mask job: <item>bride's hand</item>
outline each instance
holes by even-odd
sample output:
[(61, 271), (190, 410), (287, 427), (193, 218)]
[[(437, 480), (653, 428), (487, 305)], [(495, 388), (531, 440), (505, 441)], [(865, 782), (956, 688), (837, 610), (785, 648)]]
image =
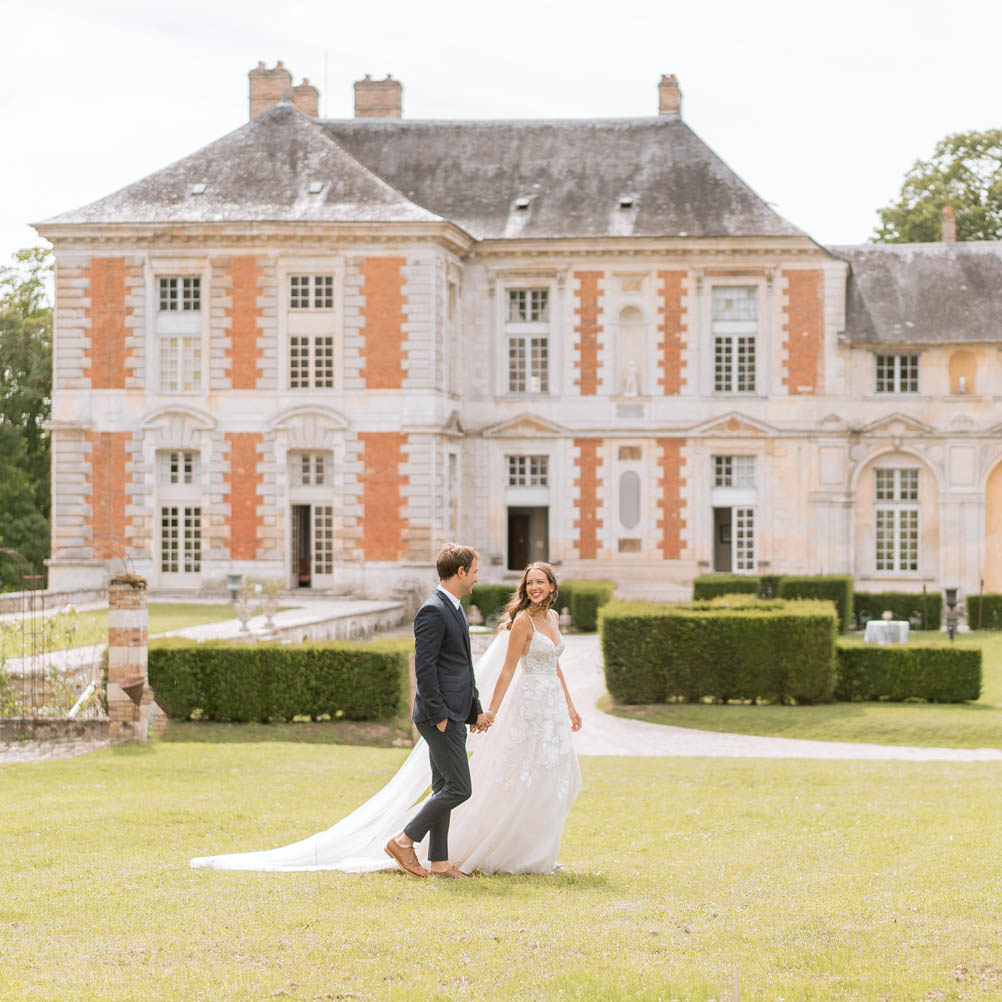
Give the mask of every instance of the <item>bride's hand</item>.
[(582, 721), (580, 716), (574, 707), (569, 707), (569, 713), (572, 729), (572, 731), (577, 731), (581, 729), (582, 725)]

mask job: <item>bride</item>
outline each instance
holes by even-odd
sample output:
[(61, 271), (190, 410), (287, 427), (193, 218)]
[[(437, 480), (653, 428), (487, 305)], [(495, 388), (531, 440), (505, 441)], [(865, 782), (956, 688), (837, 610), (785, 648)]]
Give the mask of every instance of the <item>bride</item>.
[[(574, 706), (558, 661), (564, 648), (553, 606), (559, 594), (555, 575), (548, 563), (530, 563), (503, 615), (498, 635), (474, 667), (478, 691), (494, 691), (487, 714), (495, 719), (487, 731), (470, 735), (472, 796), (453, 811), (449, 834), (452, 861), (462, 873), (548, 873), (555, 867), (563, 825), (581, 785), (581, 774), (570, 733), (581, 728), (581, 719)], [(334, 870), (364, 872), (396, 867), (383, 848), (403, 828), (432, 779), (427, 745), (421, 738), (393, 778), (373, 797), (329, 829), (296, 843), (270, 850), (195, 858), (190, 866), (246, 870)], [(427, 866), (427, 839), (415, 846), (420, 863)]]

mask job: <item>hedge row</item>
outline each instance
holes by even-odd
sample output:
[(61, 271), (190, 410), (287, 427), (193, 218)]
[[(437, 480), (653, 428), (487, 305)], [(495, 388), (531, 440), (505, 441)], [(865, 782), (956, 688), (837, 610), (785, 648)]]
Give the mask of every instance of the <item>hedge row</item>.
[(853, 600), (854, 618), (857, 629), (864, 629), (867, 621), (881, 618), (884, 611), (891, 611), (895, 620), (910, 621), (915, 629), (939, 630), (942, 620), (943, 598), (939, 592), (916, 593), (896, 592), (880, 592), (876, 593), (856, 592)]
[(820, 601), (765, 603), (763, 607), (712, 608), (612, 602), (601, 611), (601, 635), (607, 687), (614, 700), (624, 703), (745, 699), (784, 702), (812, 703), (831, 699), (836, 682), (835, 655), (837, 619), (830, 605)]
[(981, 629), (990, 630), (1002, 630), (1002, 595), (996, 594), (985, 594), (983, 595), (969, 595), (966, 600), (967, 610), (967, 624), (973, 630)]
[(696, 577), (693, 583), (693, 601), (699, 601), (721, 595), (741, 593), (754, 594), (764, 598), (805, 599), (826, 599), (834, 602), (838, 613), (840, 631), (845, 632), (850, 629), (853, 606), (853, 580), (851, 575), (825, 575), (807, 576), (709, 574)]
[[(558, 612), (565, 608), (569, 609), (574, 629), (583, 632), (592, 632), (597, 628), (598, 610), (612, 598), (614, 583), (602, 580), (569, 580), (559, 584), (557, 606)], [(485, 620), (500, 614), (514, 593), (512, 585), (478, 585), (474, 587), (469, 601), (478, 607)]]
[(839, 677), (834, 696), (841, 701), (901, 701), (919, 699), (935, 702), (952, 702), (975, 701), (980, 697), (982, 681), (982, 650), (976, 649), (923, 645), (895, 645), (891, 646), (840, 646), (838, 650)]
[(149, 681), (170, 718), (189, 719), (193, 714), (202, 719), (237, 722), (287, 720), (297, 716), (341, 718), (351, 720), (372, 720), (392, 718), (405, 709), (409, 694), (408, 641), (396, 641), (371, 644), (259, 645), (192, 644), (188, 641), (173, 640), (150, 645), (148, 656)]

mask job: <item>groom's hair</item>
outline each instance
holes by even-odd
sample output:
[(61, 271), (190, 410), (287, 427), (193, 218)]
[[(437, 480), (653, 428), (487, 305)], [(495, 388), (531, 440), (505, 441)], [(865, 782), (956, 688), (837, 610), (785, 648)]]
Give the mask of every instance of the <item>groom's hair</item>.
[(436, 567), (440, 580), (445, 581), (456, 575), (459, 569), (463, 568), (468, 572), (478, 554), (474, 548), (454, 543), (448, 543), (443, 546), (436, 560)]

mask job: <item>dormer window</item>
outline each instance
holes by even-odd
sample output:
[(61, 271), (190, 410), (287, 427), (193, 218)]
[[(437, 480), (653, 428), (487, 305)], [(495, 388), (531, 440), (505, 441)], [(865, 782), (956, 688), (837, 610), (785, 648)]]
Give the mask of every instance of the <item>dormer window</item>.
[(324, 182), (319, 180), (314, 180), (309, 183), (308, 190), (310, 194), (318, 194), (322, 192), (324, 186)]
[(529, 209), (531, 202), (531, 197), (527, 196), (520, 196), (515, 201), (515, 208), (519, 211), (526, 211)]
[(190, 189), (190, 194), (194, 196), (204, 194), (207, 188), (207, 183), (203, 182), (200, 182), (191, 184)]
[(619, 209), (632, 209), (635, 203), (635, 195), (628, 193), (624, 193), (619, 196)]

